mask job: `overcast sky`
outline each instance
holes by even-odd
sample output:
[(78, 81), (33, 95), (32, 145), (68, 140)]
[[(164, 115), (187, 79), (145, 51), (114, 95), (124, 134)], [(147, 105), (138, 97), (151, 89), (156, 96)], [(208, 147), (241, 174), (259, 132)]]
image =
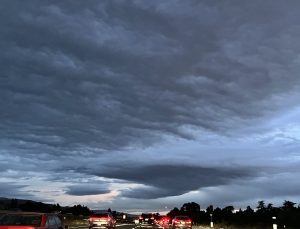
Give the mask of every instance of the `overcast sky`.
[(243, 208), (249, 205), (255, 208), (259, 199), (280, 206), (286, 199), (300, 204), (300, 105), (300, 24), (300, 1), (284, 0), (220, 1), (216, 0), (178, 1), (174, 0), (98, 1), (48, 1), (30, 0), (26, 1), (2, 0), (0, 7), (0, 119), (0, 196), (10, 198), (21, 198), (65, 205), (83, 204), (91, 208), (131, 211), (166, 211), (192, 201), (199, 203), (203, 209), (211, 204), (221, 207), (232, 205)]

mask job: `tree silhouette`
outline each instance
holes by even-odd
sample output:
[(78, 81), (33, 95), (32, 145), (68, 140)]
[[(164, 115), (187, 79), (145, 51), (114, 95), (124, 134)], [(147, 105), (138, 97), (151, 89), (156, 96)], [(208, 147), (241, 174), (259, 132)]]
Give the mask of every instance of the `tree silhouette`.
[(265, 201), (261, 200), (262, 201), (258, 201), (258, 206), (257, 207), (258, 211), (265, 211), (266, 207), (265, 206)]
[(283, 203), (283, 205), (279, 210), (278, 219), (280, 224), (287, 226), (289, 228), (295, 227), (294, 228), (300, 227), (299, 218), (300, 213), (300, 209), (295, 207), (295, 205), (296, 203), (289, 201), (285, 200)]
[(178, 215), (180, 215), (180, 210), (176, 207), (174, 207), (167, 215), (172, 218), (173, 218)]
[(283, 207), (281, 207), (285, 210), (292, 210), (296, 208), (294, 207), (296, 203), (289, 201), (285, 200), (283, 203)]
[(91, 210), (88, 207), (80, 205), (74, 205), (73, 207), (69, 207), (62, 210), (63, 215), (64, 214), (67, 213), (71, 213), (76, 216), (83, 215), (83, 216), (87, 216), (91, 214)]
[(209, 205), (206, 210), (206, 212), (211, 213), (209, 214), (213, 213), (214, 207), (213, 209), (213, 205)]
[(18, 207), (18, 200), (16, 199), (11, 199), (10, 205), (10, 209), (17, 209)]

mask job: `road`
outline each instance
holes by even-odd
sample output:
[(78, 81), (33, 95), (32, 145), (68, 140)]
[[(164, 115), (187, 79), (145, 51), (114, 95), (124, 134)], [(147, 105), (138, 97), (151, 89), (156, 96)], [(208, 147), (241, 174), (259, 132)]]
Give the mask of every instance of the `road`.
[(135, 229), (135, 224), (117, 224), (117, 229)]
[[(138, 229), (136, 228), (135, 228), (135, 224), (117, 224), (117, 228), (115, 229)], [(69, 226), (68, 229), (88, 229), (88, 226), (86, 225), (82, 225), (78, 226), (79, 225), (75, 226)], [(193, 226), (193, 229), (210, 229), (209, 227), (195, 226)], [(153, 227), (144, 227), (141, 229), (153, 229)], [(158, 228), (159, 227), (155, 228), (158, 229)]]
[[(117, 228), (115, 229), (135, 229), (135, 224), (117, 224)], [(68, 225), (67, 229), (87, 229), (89, 228), (87, 224), (83, 224), (79, 225)]]

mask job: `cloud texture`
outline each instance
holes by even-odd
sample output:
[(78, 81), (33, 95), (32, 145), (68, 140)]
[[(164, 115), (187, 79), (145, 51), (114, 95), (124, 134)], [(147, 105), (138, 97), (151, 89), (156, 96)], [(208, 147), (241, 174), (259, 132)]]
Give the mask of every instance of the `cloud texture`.
[[(249, 187), (256, 179), (284, 173), (287, 168), (297, 167), (299, 162), (299, 94), (300, 78), (299, 15), (300, 1), (254, 1), (242, 2), (234, 0), (224, 2), (216, 1), (86, 1), (82, 2), (64, 1), (25, 1), (4, 0), (0, 6), (1, 46), (0, 73), (0, 170), (3, 175), (0, 182), (16, 182), (5, 186), (17, 197), (27, 184), (26, 179), (42, 169), (43, 176), (34, 175), (34, 182), (53, 182), (63, 190), (60, 199), (69, 202), (74, 195), (82, 196), (99, 195), (98, 201), (116, 206), (127, 198), (146, 199), (182, 196), (189, 201), (188, 193), (214, 187), (229, 188), (243, 179), (249, 180)], [(281, 198), (284, 193), (284, 189), (261, 194), (262, 198)], [(254, 191), (242, 197), (240, 202), (258, 198)], [(198, 195), (197, 200), (208, 203), (209, 197)], [(23, 177), (20, 181), (13, 181), (12, 172)], [(296, 171), (288, 171), (290, 178), (295, 179)], [(297, 196), (295, 202), (299, 199), (298, 195), (287, 190), (286, 195)], [(105, 186), (97, 185), (98, 179), (105, 180)], [(10, 191), (0, 191), (0, 196), (7, 196)], [(217, 204), (225, 204), (221, 197)], [(175, 204), (176, 200), (164, 199)], [(94, 204), (86, 199), (86, 203)]]

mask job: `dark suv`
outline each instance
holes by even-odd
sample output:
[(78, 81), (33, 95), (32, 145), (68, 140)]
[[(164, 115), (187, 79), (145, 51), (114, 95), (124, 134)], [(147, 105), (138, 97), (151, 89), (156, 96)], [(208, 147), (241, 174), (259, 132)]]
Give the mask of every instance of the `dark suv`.
[(155, 224), (155, 222), (153, 214), (149, 213), (142, 213), (139, 218), (139, 225), (137, 226), (144, 227), (149, 227), (149, 226), (153, 227)]
[(172, 229), (178, 229), (176, 228), (185, 229), (191, 229), (192, 227), (192, 222), (190, 218), (186, 216), (175, 216), (175, 217), (172, 221)]
[(103, 212), (99, 213), (96, 213), (92, 214), (89, 218), (89, 228), (92, 229), (97, 229), (101, 228), (108, 229), (115, 229), (116, 227), (116, 220), (115, 220), (110, 212)]

